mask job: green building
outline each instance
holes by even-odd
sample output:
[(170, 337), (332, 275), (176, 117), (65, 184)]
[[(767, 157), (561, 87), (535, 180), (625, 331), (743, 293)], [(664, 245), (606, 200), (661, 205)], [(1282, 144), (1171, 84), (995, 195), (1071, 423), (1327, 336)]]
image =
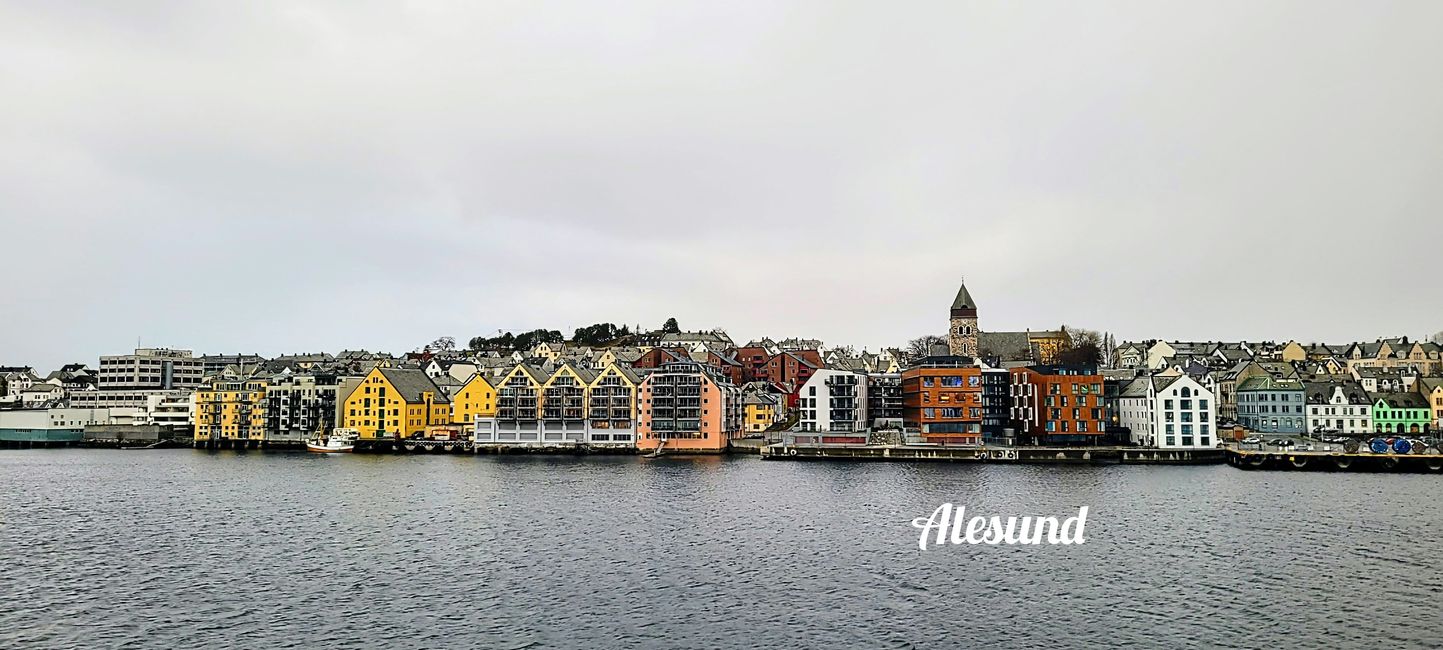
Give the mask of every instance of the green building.
[(1375, 433), (1405, 434), (1428, 433), (1431, 429), (1431, 414), (1427, 401), (1419, 393), (1372, 393), (1372, 415)]

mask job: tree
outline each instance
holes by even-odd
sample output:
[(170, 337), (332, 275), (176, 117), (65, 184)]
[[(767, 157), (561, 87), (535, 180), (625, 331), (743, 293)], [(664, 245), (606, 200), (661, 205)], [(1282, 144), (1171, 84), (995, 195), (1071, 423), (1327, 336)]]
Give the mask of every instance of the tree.
[(1054, 354), (1052, 362), (1061, 365), (1073, 365), (1096, 366), (1101, 361), (1104, 342), (1104, 335), (1096, 331), (1077, 328), (1066, 328), (1069, 335), (1069, 343)]
[(937, 345), (947, 345), (948, 341), (945, 337), (937, 335), (926, 335), (910, 340), (902, 352), (908, 363), (914, 362), (930, 355), (932, 346)]
[(429, 345), (429, 349), (436, 352), (449, 352), (455, 350), (455, 341), (454, 337), (446, 336), (438, 337), (438, 338)]
[(596, 346), (607, 345), (628, 334), (628, 330), (624, 327), (619, 328), (611, 323), (599, 323), (574, 330), (572, 341), (580, 345)]
[(1439, 345), (1443, 345), (1443, 331), (1439, 331), (1432, 336), (1431, 339), (1432, 342)]
[(662, 327), (662, 331), (665, 333), (670, 333), (675, 334), (681, 332), (677, 320), (673, 317), (667, 319)]

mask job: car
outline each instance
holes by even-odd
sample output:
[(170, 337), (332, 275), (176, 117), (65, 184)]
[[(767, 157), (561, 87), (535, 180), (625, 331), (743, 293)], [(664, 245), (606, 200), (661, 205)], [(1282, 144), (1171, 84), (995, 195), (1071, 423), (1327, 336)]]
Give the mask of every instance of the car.
[(1259, 437), (1251, 436), (1243, 439), (1241, 442), (1248, 444), (1260, 444), (1264, 441)]
[(1286, 439), (1282, 439), (1280, 438), (1269, 441), (1269, 444), (1280, 447), (1289, 447), (1295, 444), (1293, 441)]

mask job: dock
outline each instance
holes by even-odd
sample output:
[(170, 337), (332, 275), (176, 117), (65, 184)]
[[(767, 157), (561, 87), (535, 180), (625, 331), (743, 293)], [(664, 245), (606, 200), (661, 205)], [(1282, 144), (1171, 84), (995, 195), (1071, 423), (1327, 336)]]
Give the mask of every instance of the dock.
[(781, 443), (760, 447), (760, 456), (767, 460), (855, 460), (909, 462), (948, 462), (1026, 464), (1063, 464), (1086, 465), (1113, 464), (1185, 465), (1221, 464), (1225, 461), (1224, 449), (1161, 449), (1110, 446), (1064, 447), (895, 445), (802, 445)]
[[(1274, 449), (1246, 449), (1235, 446), (1226, 448), (1227, 462), (1232, 466), (1246, 470), (1327, 471), (1443, 473), (1443, 453), (1412, 453), (1408, 454), (1356, 452), (1350, 453), (1340, 450), (1306, 451), (1294, 451)], [(1438, 452), (1431, 448), (1424, 451)]]

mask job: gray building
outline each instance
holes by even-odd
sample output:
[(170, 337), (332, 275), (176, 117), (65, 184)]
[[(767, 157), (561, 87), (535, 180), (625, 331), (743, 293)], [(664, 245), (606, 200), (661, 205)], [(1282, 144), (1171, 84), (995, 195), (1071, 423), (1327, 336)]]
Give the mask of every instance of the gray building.
[(1299, 380), (1288, 378), (1278, 378), (1271, 375), (1262, 375), (1248, 378), (1239, 383), (1236, 390), (1238, 417), (1238, 422), (1248, 429), (1260, 433), (1297, 435), (1307, 432), (1306, 403), (1306, 386)]
[(198, 387), (201, 383), (205, 365), (188, 350), (154, 349), (136, 349), (134, 354), (106, 356), (100, 358), (97, 387), (101, 390), (165, 390)]

